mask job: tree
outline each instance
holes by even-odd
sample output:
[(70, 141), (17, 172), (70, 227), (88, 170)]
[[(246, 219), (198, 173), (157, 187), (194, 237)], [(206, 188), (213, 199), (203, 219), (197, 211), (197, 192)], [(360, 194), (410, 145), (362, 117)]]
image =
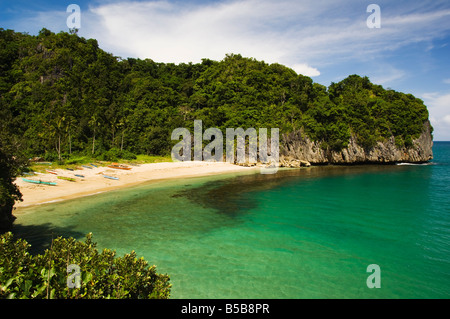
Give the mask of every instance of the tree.
[(345, 147), (350, 137), (354, 136), (359, 144), (369, 149), (379, 141), (394, 137), (400, 146), (412, 146), (412, 141), (421, 134), (424, 122), (428, 119), (428, 112), (422, 101), (409, 94), (393, 91), (371, 83), (367, 77), (352, 75), (327, 87), (319, 84), (287, 67), (277, 63), (270, 64), (236, 54), (229, 54), (221, 61), (204, 60), (197, 64), (157, 63), (149, 59), (121, 59), (99, 48), (98, 41), (63, 32), (55, 34), (43, 28), (37, 37), (0, 29), (0, 113), (8, 113), (12, 135), (26, 137), (26, 151), (35, 156), (44, 156), (48, 153), (55, 154), (54, 148), (59, 158), (68, 144), (69, 153), (77, 152), (99, 156), (113, 148), (134, 153), (149, 153), (162, 156), (171, 146), (168, 132), (178, 127), (191, 127), (194, 119), (201, 119), (205, 126), (218, 128), (222, 131), (229, 127), (279, 128), (284, 133), (302, 130), (312, 139), (337, 151)]
[(99, 117), (95, 112), (91, 117), (89, 121), (89, 124), (93, 131), (92, 142), (92, 152), (93, 156), (95, 152), (95, 143), (96, 131), (99, 126), (100, 128), (100, 124)]
[(0, 237), (0, 298), (68, 299), (169, 299), (171, 287), (169, 276), (156, 273), (156, 266), (149, 267), (147, 261), (142, 257), (138, 259), (134, 251), (121, 257), (116, 257), (115, 251), (108, 249), (98, 252), (96, 248), (96, 243), (92, 241), (92, 234), (87, 234), (85, 242), (78, 241), (73, 238), (65, 238), (59, 237), (53, 240), (50, 248), (43, 253), (33, 256), (28, 253), (30, 246), (24, 239), (14, 240), (12, 233), (8, 232)]
[(19, 175), (20, 171), (25, 167), (27, 162), (20, 149), (20, 145), (18, 141), (9, 137), (7, 133), (7, 128), (2, 125), (3, 122), (0, 121), (0, 233), (11, 229), (13, 222), (15, 218), (12, 213), (15, 202), (22, 200), (22, 195), (18, 187), (14, 182), (15, 178)]

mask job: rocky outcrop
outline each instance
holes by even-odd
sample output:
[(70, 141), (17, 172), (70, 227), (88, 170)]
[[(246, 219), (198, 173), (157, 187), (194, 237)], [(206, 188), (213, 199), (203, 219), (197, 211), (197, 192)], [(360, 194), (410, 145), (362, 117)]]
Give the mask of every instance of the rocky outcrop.
[(296, 159), (292, 157), (288, 156), (284, 156), (280, 158), (279, 162), (279, 166), (282, 167), (296, 168), (303, 167), (307, 167), (311, 166), (310, 162), (303, 160)]
[(413, 140), (413, 146), (409, 147), (397, 147), (393, 136), (383, 142), (379, 142), (371, 149), (367, 150), (357, 144), (356, 138), (352, 136), (347, 147), (340, 151), (331, 151), (322, 149), (320, 142), (314, 141), (300, 131), (293, 132), (283, 136), (280, 142), (280, 166), (291, 167), (292, 160), (297, 160), (313, 164), (347, 164), (370, 163), (394, 163), (398, 162), (421, 163), (429, 161), (433, 158), (432, 148), (433, 144), (430, 121), (425, 121), (422, 133), (417, 139)]

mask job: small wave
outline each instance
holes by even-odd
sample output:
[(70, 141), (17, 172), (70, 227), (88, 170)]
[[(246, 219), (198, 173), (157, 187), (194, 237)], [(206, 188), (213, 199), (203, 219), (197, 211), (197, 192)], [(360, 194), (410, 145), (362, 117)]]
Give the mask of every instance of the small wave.
[(396, 163), (396, 165), (409, 166), (422, 166), (433, 165), (433, 163)]

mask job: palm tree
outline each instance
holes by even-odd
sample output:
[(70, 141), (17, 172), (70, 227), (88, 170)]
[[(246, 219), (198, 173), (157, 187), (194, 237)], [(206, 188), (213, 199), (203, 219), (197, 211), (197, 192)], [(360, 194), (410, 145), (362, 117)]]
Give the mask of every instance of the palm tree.
[(91, 117), (90, 122), (89, 120), (89, 124), (93, 129), (93, 135), (92, 150), (92, 154), (96, 153), (95, 152), (95, 142), (96, 128), (100, 126), (99, 118), (97, 114), (94, 113)]

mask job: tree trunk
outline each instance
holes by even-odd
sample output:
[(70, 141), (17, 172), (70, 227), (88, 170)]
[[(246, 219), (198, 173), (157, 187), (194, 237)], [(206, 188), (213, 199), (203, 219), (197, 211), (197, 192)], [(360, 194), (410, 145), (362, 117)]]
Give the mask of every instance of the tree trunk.
[(95, 148), (95, 128), (94, 130), (93, 141), (92, 150), (92, 154), (94, 154)]
[(115, 132), (116, 131), (112, 130), (112, 147), (115, 147), (115, 141), (114, 143), (115, 137)]
[(124, 136), (124, 132), (122, 132), (121, 145), (121, 151), (123, 151), (123, 144)]
[(58, 160), (61, 160), (61, 155), (60, 144), (61, 146), (60, 134), (58, 134), (58, 138), (55, 142), (55, 148), (58, 154)]

